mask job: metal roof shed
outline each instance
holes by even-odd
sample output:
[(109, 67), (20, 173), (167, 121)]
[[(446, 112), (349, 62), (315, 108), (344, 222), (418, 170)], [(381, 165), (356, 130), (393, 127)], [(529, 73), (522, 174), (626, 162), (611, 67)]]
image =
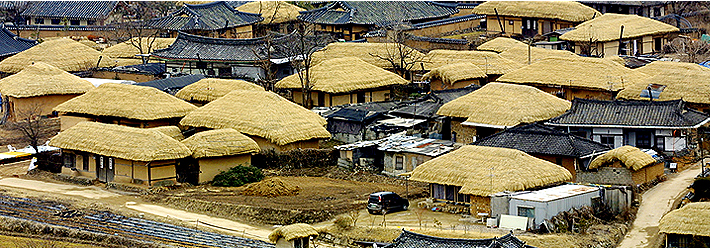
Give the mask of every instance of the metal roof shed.
[(601, 200), (600, 195), (599, 188), (587, 186), (568, 184), (522, 194), (510, 196), (509, 209), (509, 214), (516, 216), (525, 216), (530, 218), (534, 218), (534, 227), (539, 226), (545, 219), (549, 219), (561, 212), (569, 210), (573, 208), (579, 208), (583, 206), (591, 206), (595, 198)]

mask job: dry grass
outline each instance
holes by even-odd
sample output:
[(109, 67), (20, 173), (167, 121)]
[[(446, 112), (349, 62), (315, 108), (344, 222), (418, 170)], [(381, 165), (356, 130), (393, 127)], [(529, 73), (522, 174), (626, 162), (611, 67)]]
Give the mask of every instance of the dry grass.
[[(135, 54), (141, 54), (140, 50), (135, 46), (133, 44), (137, 45), (142, 47), (144, 51), (141, 53), (150, 53), (156, 50), (167, 48), (169, 46), (175, 41), (175, 38), (164, 38), (136, 37), (131, 40), (126, 41), (104, 49), (103, 54), (106, 56), (113, 58), (120, 58), (129, 59), (136, 58)], [(150, 46), (150, 50), (147, 48)]]
[(2, 79), (0, 79), (0, 92), (4, 95), (20, 98), (48, 95), (82, 94), (95, 88), (92, 83), (78, 77), (51, 65), (43, 62), (37, 62), (18, 73)]
[(150, 129), (158, 131), (178, 141), (182, 141), (184, 138), (182, 132), (179, 127), (175, 126), (162, 126), (158, 127), (150, 128)]
[(618, 148), (611, 150), (604, 154), (595, 158), (595, 159), (590, 162), (589, 169), (594, 169), (606, 165), (612, 164), (617, 161), (628, 168), (636, 171), (644, 167), (657, 163), (657, 161), (650, 155), (633, 146), (623, 146)]
[(511, 38), (503, 37), (497, 37), (478, 46), (476, 49), (482, 51), (490, 51), (500, 53), (504, 52), (509, 49), (514, 47), (518, 47), (527, 48), (527, 44)]
[(275, 24), (293, 21), (296, 21), (300, 11), (305, 11), (305, 9), (299, 7), (284, 1), (255, 1), (253, 2), (249, 2), (236, 8), (236, 10), (243, 12), (259, 14), (265, 19), (258, 24)]
[(664, 75), (672, 74), (683, 75), (688, 74), (701, 73), (705, 73), (710, 72), (710, 68), (705, 67), (698, 64), (692, 63), (681, 62), (667, 61), (655, 61), (633, 70), (635, 71), (643, 73), (649, 76), (656, 76), (660, 74), (666, 74)]
[(260, 151), (258, 144), (253, 140), (245, 135), (231, 128), (224, 129), (221, 129), (205, 131), (197, 133), (182, 141), (192, 152), (192, 157), (197, 158), (229, 156), (251, 153), (256, 153)]
[(470, 62), (478, 66), (488, 75), (502, 75), (515, 70), (523, 65), (502, 57), (498, 54), (494, 52), (480, 51), (467, 51), (445, 50), (433, 50), (426, 54), (423, 65), (425, 70), (430, 70), (444, 66), (449, 64)]
[(176, 97), (186, 101), (205, 102), (210, 102), (219, 98), (235, 90), (249, 90), (264, 91), (264, 88), (256, 84), (241, 80), (220, 79), (214, 78), (205, 78), (184, 87), (175, 94)]
[(636, 15), (628, 15), (608, 13), (577, 25), (575, 29), (564, 34), (559, 37), (562, 40), (566, 40), (580, 42), (589, 42), (590, 38), (594, 42), (602, 42), (618, 40), (621, 32), (621, 27), (624, 26), (623, 38), (627, 39), (652, 35), (658, 35), (680, 31), (677, 27), (655, 20), (649, 18)]
[(710, 237), (710, 223), (707, 221), (710, 217), (710, 202), (698, 202), (696, 203), (691, 203), (679, 209), (671, 211), (662, 218), (659, 225), (661, 233), (682, 234), (686, 234), (699, 236)]
[(500, 54), (504, 58), (509, 59), (518, 63), (525, 65), (527, 65), (531, 63), (535, 63), (541, 60), (548, 58), (578, 58), (579, 56), (569, 51), (561, 50), (557, 50), (534, 47), (528, 47), (527, 45), (523, 47), (515, 46), (510, 48)]
[(475, 7), (473, 11), (476, 14), (482, 14), (490, 16), (495, 16), (497, 11), (499, 16), (509, 16), (535, 18), (555, 19), (573, 22), (584, 22), (602, 14), (594, 9), (578, 2), (568, 1), (489, 1)]
[(293, 224), (279, 227), (272, 232), (269, 236), (269, 240), (274, 243), (281, 238), (283, 238), (288, 241), (298, 238), (303, 238), (311, 236), (318, 236), (318, 231), (313, 227), (311, 225), (299, 223), (300, 224)]
[(446, 65), (432, 70), (424, 75), (422, 79), (427, 80), (438, 79), (447, 84), (451, 85), (458, 81), (465, 80), (482, 78), (486, 78), (487, 76), (484, 71), (474, 64), (469, 62), (461, 63)]
[(52, 65), (62, 70), (71, 72), (88, 70), (97, 66), (100, 58), (102, 56), (99, 67), (107, 67), (112, 65), (113, 59), (104, 55), (103, 57), (102, 53), (88, 46), (67, 38), (55, 39), (43, 42), (31, 48), (10, 57), (0, 62), (0, 71), (13, 74), (18, 72), (37, 62), (44, 62)]
[(657, 72), (658, 74), (647, 79), (642, 83), (633, 84), (629, 85), (617, 95), (617, 98), (622, 99), (648, 100), (648, 97), (641, 97), (642, 91), (646, 89), (649, 83), (658, 84), (666, 86), (659, 96), (659, 100), (674, 100), (681, 99), (687, 102), (705, 104), (710, 104), (710, 76), (710, 72), (705, 70), (689, 69), (670, 70), (666, 67), (667, 72), (660, 68)]
[(391, 63), (383, 58), (391, 58), (395, 61), (399, 60), (399, 54), (409, 54), (409, 56), (405, 59), (410, 61), (408, 63), (414, 62), (411, 60), (424, 57), (424, 54), (409, 47), (404, 48), (406, 52), (402, 53), (398, 52), (399, 44), (393, 43), (362, 43), (340, 42), (329, 43), (325, 48), (312, 54), (312, 64), (316, 65), (324, 61), (337, 58), (352, 57), (356, 57), (368, 63), (384, 69), (390, 69), (393, 67)]

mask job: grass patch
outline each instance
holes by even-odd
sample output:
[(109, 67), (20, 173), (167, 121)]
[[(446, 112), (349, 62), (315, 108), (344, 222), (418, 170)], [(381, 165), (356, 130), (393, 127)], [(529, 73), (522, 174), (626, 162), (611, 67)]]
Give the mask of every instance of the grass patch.
[(85, 244), (80, 244), (69, 242), (60, 241), (52, 240), (47, 240), (36, 238), (16, 237), (12, 236), (0, 235), (0, 247), (13, 248), (72, 248), (90, 248), (101, 247)]

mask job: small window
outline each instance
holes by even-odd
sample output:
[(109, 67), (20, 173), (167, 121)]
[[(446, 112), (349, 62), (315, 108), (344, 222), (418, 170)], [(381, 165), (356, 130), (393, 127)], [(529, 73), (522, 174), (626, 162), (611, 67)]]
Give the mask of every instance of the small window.
[(614, 144), (614, 136), (602, 135), (600, 138), (600, 143), (612, 146), (613, 148)]
[(395, 156), (395, 170), (401, 170), (403, 169), (404, 157), (402, 156)]
[(196, 68), (199, 69), (206, 69), (207, 67), (207, 62), (196, 62)]
[(82, 155), (82, 167), (83, 171), (89, 171), (89, 159), (88, 155)]
[(36, 18), (35, 20), (35, 24), (44, 24), (44, 19), (40, 18)]
[(87, 20), (87, 25), (96, 25), (96, 21), (94, 20)]
[(69, 168), (75, 168), (75, 154), (67, 153), (65, 153), (63, 157), (64, 163), (64, 167)]
[(74, 26), (78, 26), (80, 25), (80, 21), (78, 20), (71, 20), (70, 23), (70, 25)]
[(59, 25), (61, 23), (60, 19), (51, 19), (51, 24), (54, 25)]
[(518, 206), (517, 208), (518, 212), (518, 216), (526, 217), (531, 218), (535, 218), (535, 211), (534, 207), (530, 207)]

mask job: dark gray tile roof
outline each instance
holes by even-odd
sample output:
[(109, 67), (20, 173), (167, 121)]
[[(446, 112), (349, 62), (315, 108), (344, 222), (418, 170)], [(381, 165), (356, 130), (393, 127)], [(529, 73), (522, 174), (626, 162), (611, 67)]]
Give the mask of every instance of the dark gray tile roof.
[(412, 29), (420, 29), (438, 26), (455, 23), (461, 22), (478, 19), (482, 19), (486, 17), (487, 16), (483, 15), (471, 14), (472, 15), (467, 15), (447, 18), (438, 20), (431, 21), (415, 24), (412, 25)]
[(125, 66), (120, 66), (112, 68), (98, 68), (98, 70), (110, 71), (115, 72), (120, 72), (140, 74), (151, 75), (159, 75), (165, 73), (166, 71), (165, 65), (162, 63), (148, 63), (146, 64), (131, 65)]
[(454, 44), (469, 44), (468, 40), (464, 39), (459, 39), (443, 38), (439, 38), (422, 36), (408, 35), (407, 39), (418, 41), (422, 41), (435, 43)]
[(254, 24), (264, 19), (258, 14), (240, 12), (233, 8), (223, 1), (216, 2), (196, 5), (186, 4), (179, 10), (167, 16), (150, 20), (149, 25), (153, 27), (162, 29), (183, 31), (196, 30), (217, 30)]
[(167, 48), (155, 51), (150, 55), (158, 58), (170, 60), (193, 60), (212, 61), (233, 62), (256, 61), (260, 59), (254, 52), (261, 54), (264, 44), (262, 38), (244, 39), (229, 39), (213, 38), (188, 34), (181, 32), (171, 46)]
[(430, 118), (437, 117), (436, 113), (440, 107), (444, 104), (457, 98), (472, 92), (481, 87), (476, 85), (472, 85), (464, 88), (453, 89), (438, 91), (434, 91), (422, 98), (397, 108), (389, 113), (393, 115), (405, 118), (419, 117), (426, 118)]
[(531, 154), (538, 154), (558, 156), (575, 157), (577, 158), (597, 152), (609, 150), (612, 147), (582, 137), (559, 131), (537, 124), (531, 124), (523, 126), (515, 127), (490, 136), (473, 143), (473, 145), (508, 148), (519, 150)]
[(447, 103), (458, 98), (468, 94), (482, 87), (481, 86), (475, 85), (470, 85), (463, 88), (455, 89), (451, 89), (438, 91), (434, 91), (429, 94), (430, 97), (442, 103)]
[(575, 98), (572, 103), (572, 108), (560, 116), (551, 119), (545, 124), (559, 126), (619, 127), (656, 128), (690, 128), (707, 122), (710, 116), (701, 112), (689, 109), (685, 107), (685, 103), (681, 100), (663, 101), (612, 101), (592, 100)]
[(427, 21), (436, 18), (446, 17), (458, 12), (455, 3), (440, 3), (424, 1), (336, 1), (324, 7), (307, 11), (302, 11), (298, 18), (307, 22), (321, 24), (349, 24), (372, 25), (381, 25), (387, 23), (402, 21), (409, 22), (416, 22)]
[(180, 89), (186, 86), (205, 78), (205, 76), (200, 74), (196, 74), (194, 75), (189, 75), (177, 77), (173, 77), (162, 79), (145, 82), (136, 84), (136, 85), (143, 86), (153, 87), (166, 92), (170, 93), (174, 93), (176, 89)]
[(34, 31), (38, 30), (43, 31), (114, 31), (116, 27), (110, 26), (100, 26), (96, 25), (88, 26), (75, 26), (53, 25), (19, 25), (16, 27), (13, 25), (8, 25), (7, 27), (12, 30), (18, 29), (23, 30), (30, 30)]
[(21, 16), (32, 18), (56, 18), (79, 19), (105, 19), (113, 10), (117, 6), (117, 1), (39, 1), (31, 3), (26, 10), (21, 13)]
[(458, 239), (437, 237), (414, 233), (409, 231), (403, 230), (399, 237), (391, 244), (383, 247), (386, 248), (526, 248), (533, 248), (533, 247), (525, 245), (525, 243), (512, 235), (511, 233), (499, 238), (483, 239)]
[(399, 105), (399, 103), (393, 102), (372, 102), (368, 103), (364, 103), (351, 105), (339, 106), (335, 106), (341, 108), (325, 116), (327, 119), (334, 118), (358, 122), (366, 122), (387, 113), (388, 112)]
[(0, 26), (0, 56), (6, 56), (16, 54), (32, 47), (37, 44), (38, 41), (21, 38), (16, 35), (7, 29), (3, 26)]

